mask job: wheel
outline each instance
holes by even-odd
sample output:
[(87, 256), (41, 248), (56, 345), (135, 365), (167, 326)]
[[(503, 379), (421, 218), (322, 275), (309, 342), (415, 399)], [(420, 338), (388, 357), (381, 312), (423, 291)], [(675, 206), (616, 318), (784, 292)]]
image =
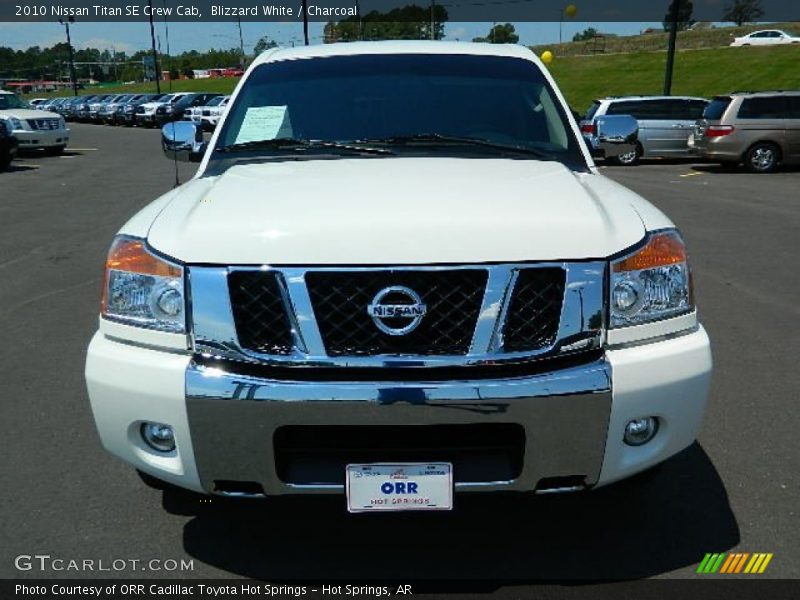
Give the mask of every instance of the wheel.
[(12, 161), (13, 157), (9, 154), (0, 154), (0, 170), (3, 170), (9, 167)]
[(64, 152), (65, 148), (65, 146), (53, 146), (55, 147), (50, 147), (45, 149), (45, 153), (50, 156), (56, 156), (60, 155)]
[(634, 166), (638, 165), (643, 154), (643, 147), (637, 142), (635, 149), (632, 151), (618, 156), (611, 160), (613, 163), (623, 166)]
[(744, 156), (744, 164), (748, 171), (755, 173), (767, 173), (774, 172), (778, 167), (780, 160), (780, 150), (775, 144), (767, 142), (759, 142), (751, 147)]

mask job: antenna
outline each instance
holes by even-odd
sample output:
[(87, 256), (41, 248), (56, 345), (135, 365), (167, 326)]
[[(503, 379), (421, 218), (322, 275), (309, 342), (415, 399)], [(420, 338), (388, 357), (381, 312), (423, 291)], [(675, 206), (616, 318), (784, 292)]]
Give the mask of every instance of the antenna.
[(173, 156), (174, 170), (175, 179), (174, 188), (181, 186), (179, 175), (179, 170), (177, 156), (177, 152), (173, 152)]

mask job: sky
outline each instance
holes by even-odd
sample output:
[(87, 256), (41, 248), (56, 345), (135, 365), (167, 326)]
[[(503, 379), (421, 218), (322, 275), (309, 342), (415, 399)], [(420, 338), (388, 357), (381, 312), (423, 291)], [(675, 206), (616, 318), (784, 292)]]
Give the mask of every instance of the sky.
[[(79, 49), (90, 47), (130, 53), (150, 47), (149, 22), (121, 23), (76, 22), (71, 27), (72, 44)], [(236, 22), (204, 22), (200, 23), (169, 23), (169, 54), (176, 54), (190, 50), (204, 51), (213, 48), (231, 48), (240, 46)], [(35, 45), (46, 47), (65, 41), (64, 27), (57, 23), (18, 23), (0, 22), (0, 45), (22, 50)], [(257, 41), (265, 35), (285, 46), (302, 44), (302, 25), (290, 23), (244, 23), (242, 25), (245, 50), (249, 55)], [(595, 24), (565, 20), (561, 26), (563, 41), (569, 41), (574, 34), (593, 26), (602, 32), (623, 35), (635, 34), (648, 27), (661, 27), (661, 23), (605, 23)], [(555, 43), (559, 42), (559, 22), (514, 23), (521, 43), (527, 45)], [(491, 23), (446, 23), (445, 40), (469, 41), (475, 37), (488, 35)], [(167, 38), (165, 25), (163, 21), (156, 23), (156, 32), (161, 52), (167, 53)], [(310, 43), (321, 43), (323, 23), (311, 22), (309, 26)]]

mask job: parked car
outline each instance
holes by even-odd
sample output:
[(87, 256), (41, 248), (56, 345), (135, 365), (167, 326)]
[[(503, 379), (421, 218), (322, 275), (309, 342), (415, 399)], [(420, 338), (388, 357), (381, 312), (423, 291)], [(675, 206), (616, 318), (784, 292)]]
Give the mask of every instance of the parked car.
[(53, 102), (48, 105), (46, 111), (56, 113), (60, 115), (62, 110), (63, 104), (69, 99), (66, 97), (58, 97), (53, 100)]
[(207, 131), (213, 131), (224, 113), (231, 97), (229, 96), (217, 96), (209, 101), (207, 105), (188, 108), (185, 113), (184, 119), (199, 124)]
[(730, 47), (747, 46), (755, 46), (791, 44), (800, 44), (800, 38), (781, 30), (760, 30), (744, 36), (735, 38)]
[(70, 132), (63, 117), (57, 113), (33, 110), (15, 94), (8, 92), (0, 91), (0, 118), (6, 120), (12, 131), (13, 136), (18, 140), (20, 150), (36, 150), (41, 149), (50, 154), (60, 154), (68, 144)]
[(157, 100), (143, 104), (137, 107), (135, 115), (136, 124), (141, 126), (150, 127), (157, 125), (159, 121), (156, 114), (158, 109), (163, 106), (172, 106), (189, 93), (174, 93), (165, 95)]
[(688, 142), (692, 151), (705, 159), (729, 165), (743, 164), (747, 170), (757, 173), (767, 173), (775, 171), (783, 164), (800, 164), (800, 91), (765, 92), (742, 92), (715, 97), (696, 125), (693, 135)]
[(124, 94), (117, 96), (110, 101), (103, 104), (99, 114), (100, 121), (105, 124), (110, 125), (115, 124), (115, 121), (118, 108), (123, 105), (135, 95), (131, 94)]
[(120, 101), (126, 96), (119, 94), (114, 94), (101, 101), (92, 104), (90, 108), (90, 121), (98, 125), (104, 123), (107, 114), (108, 106)]
[(615, 159), (616, 163), (627, 166), (634, 166), (643, 158), (685, 158), (691, 156), (687, 144), (687, 140), (709, 101), (705, 98), (669, 96), (628, 96), (624, 97), (611, 97), (595, 100), (588, 110), (580, 127), (591, 148), (598, 144), (596, 127), (598, 118), (608, 115), (630, 115), (637, 119), (639, 126), (638, 143), (633, 151)]
[[(450, 509), (454, 491), (549, 493), (578, 491), (605, 485), (654, 466), (693, 443), (704, 412), (711, 369), (710, 343), (697, 317), (685, 243), (672, 222), (645, 199), (600, 174), (551, 75), (536, 56), (524, 46), (417, 41), (322, 45), (270, 51), (255, 60), (208, 145), (198, 124), (179, 120), (162, 128), (162, 144), (169, 158), (201, 161), (196, 177), (149, 205), (124, 225), (110, 245), (98, 329), (89, 347), (85, 373), (95, 421), (104, 447), (149, 476), (200, 492), (223, 495), (341, 494), (350, 510)], [(607, 116), (601, 124), (602, 151), (608, 154), (630, 151), (637, 124), (630, 116)]]
[(43, 103), (48, 101), (48, 99), (46, 98), (35, 98), (30, 100), (29, 99), (28, 103), (32, 108), (37, 109), (38, 109), (39, 105)]
[(87, 96), (79, 96), (75, 97), (70, 97), (61, 104), (60, 109), (60, 114), (68, 121), (72, 121), (77, 120), (78, 107), (82, 104), (86, 97)]
[(186, 111), (193, 108), (206, 105), (214, 98), (220, 96), (220, 94), (214, 93), (190, 93), (184, 95), (174, 102), (167, 104), (163, 104), (156, 109), (155, 114), (155, 123), (162, 125), (167, 122), (180, 120), (184, 118)]
[(13, 131), (9, 120), (0, 117), (0, 170), (7, 168), (15, 157), (18, 151), (18, 139), (13, 135)]
[(166, 97), (166, 94), (142, 94), (132, 99), (123, 106), (122, 114), (118, 113), (118, 118), (120, 122), (129, 127), (136, 124), (136, 112), (139, 107), (149, 103), (156, 103)]
[(76, 107), (75, 116), (76, 121), (85, 123), (91, 121), (92, 107), (94, 105), (98, 105), (97, 109), (99, 109), (99, 104), (104, 101), (111, 98), (111, 95), (101, 94), (86, 96)]

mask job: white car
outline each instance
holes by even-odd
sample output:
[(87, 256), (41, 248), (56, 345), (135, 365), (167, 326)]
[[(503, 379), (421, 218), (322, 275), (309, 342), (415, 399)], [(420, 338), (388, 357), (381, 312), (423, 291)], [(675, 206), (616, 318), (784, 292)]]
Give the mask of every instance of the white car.
[(735, 47), (744, 46), (794, 44), (800, 44), (800, 37), (794, 36), (786, 32), (779, 30), (764, 30), (753, 32), (744, 36), (735, 38), (730, 46)]
[[(700, 431), (713, 366), (708, 336), (698, 320), (686, 247), (673, 222), (652, 204), (599, 172), (565, 101), (541, 60), (523, 46), (418, 41), (338, 44), (270, 50), (253, 62), (210, 142), (192, 122), (169, 123), (162, 129), (163, 147), (170, 157), (201, 160), (196, 177), (146, 206), (120, 229), (108, 253), (98, 329), (89, 346), (85, 374), (95, 420), (104, 448), (151, 478), (207, 494), (261, 497), (284, 494), (342, 494), (350, 511), (452, 509), (454, 492), (566, 493), (607, 485), (654, 466), (691, 445)], [(636, 122), (629, 116), (607, 116), (598, 125), (605, 154), (629, 152), (635, 142)]]
[(157, 111), (159, 107), (166, 105), (173, 105), (189, 93), (175, 93), (169, 94), (159, 99), (158, 101), (146, 103), (138, 106), (135, 113), (135, 121), (137, 125), (144, 126), (152, 126), (158, 123)]
[(38, 150), (42, 149), (49, 154), (60, 154), (65, 149), (69, 142), (70, 132), (63, 117), (56, 113), (32, 109), (16, 95), (10, 92), (0, 91), (0, 118), (8, 122), (12, 131), (13, 136), (17, 138), (20, 150)]
[(184, 120), (191, 121), (201, 125), (206, 130), (213, 131), (225, 111), (230, 100), (231, 96), (218, 96), (210, 100), (207, 105), (188, 108), (185, 113)]

